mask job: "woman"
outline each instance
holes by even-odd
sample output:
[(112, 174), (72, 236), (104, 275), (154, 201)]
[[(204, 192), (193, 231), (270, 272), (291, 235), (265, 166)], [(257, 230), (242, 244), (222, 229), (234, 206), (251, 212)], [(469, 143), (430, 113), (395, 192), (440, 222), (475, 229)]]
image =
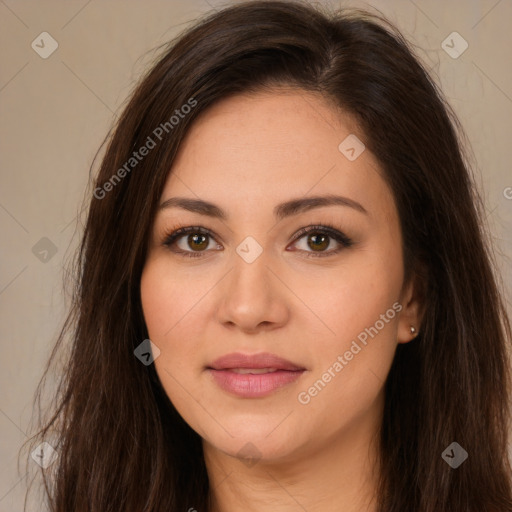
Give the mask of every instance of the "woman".
[(70, 329), (73, 346), (54, 412), (33, 444), (51, 438), (59, 457), (45, 472), (51, 511), (84, 511), (296, 511), (456, 512), (512, 510), (511, 474), (507, 446), (510, 369), (506, 359), (511, 327), (497, 286), (479, 202), (457, 134), (458, 120), (401, 35), (386, 20), (355, 9), (328, 15), (300, 3), (254, 1), (229, 7), (205, 19), (172, 42), (135, 91), (111, 138), (94, 186), (78, 262), (79, 282), (72, 312), (58, 343)]

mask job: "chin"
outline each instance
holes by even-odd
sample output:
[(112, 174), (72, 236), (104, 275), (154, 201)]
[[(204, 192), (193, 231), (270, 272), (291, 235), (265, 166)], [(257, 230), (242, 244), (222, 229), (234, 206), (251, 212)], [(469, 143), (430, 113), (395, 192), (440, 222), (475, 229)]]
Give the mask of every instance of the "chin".
[(217, 435), (205, 439), (205, 442), (214, 448), (228, 455), (249, 463), (259, 460), (261, 461), (276, 462), (284, 460), (291, 456), (298, 448), (297, 443), (299, 440), (284, 429), (277, 431), (275, 426), (280, 423), (274, 423), (271, 425), (267, 423), (263, 423), (259, 425), (226, 425), (229, 434), (223, 431), (221, 436)]

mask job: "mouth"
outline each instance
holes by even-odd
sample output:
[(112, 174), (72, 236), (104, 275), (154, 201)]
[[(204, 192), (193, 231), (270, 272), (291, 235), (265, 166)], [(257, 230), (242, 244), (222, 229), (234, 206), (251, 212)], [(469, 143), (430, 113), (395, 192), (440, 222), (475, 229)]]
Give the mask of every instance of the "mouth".
[(242, 374), (260, 374), (273, 373), (281, 370), (279, 370), (275, 368), (231, 368), (225, 370), (231, 371), (235, 373)]
[(236, 396), (246, 398), (253, 398), (264, 397), (297, 380), (307, 369), (273, 354), (266, 353), (250, 355), (236, 353), (223, 356), (212, 363), (206, 369), (216, 384), (225, 391)]

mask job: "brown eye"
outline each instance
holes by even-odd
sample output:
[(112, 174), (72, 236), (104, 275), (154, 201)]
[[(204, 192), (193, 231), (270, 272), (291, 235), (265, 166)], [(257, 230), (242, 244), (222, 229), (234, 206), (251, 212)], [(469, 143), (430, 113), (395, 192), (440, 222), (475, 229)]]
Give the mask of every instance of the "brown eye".
[(325, 225), (314, 225), (303, 228), (295, 235), (294, 250), (298, 250), (308, 256), (316, 257), (317, 256), (332, 256), (353, 245), (353, 241), (342, 232), (333, 227)]
[(187, 240), (188, 246), (194, 250), (200, 251), (204, 249), (208, 246), (208, 235), (195, 233), (197, 234), (192, 234), (188, 235)]
[(221, 249), (222, 247), (217, 243), (215, 243), (215, 239), (211, 233), (204, 228), (195, 226), (189, 226), (177, 229), (168, 235), (167, 235), (162, 244), (172, 251), (182, 256), (199, 257), (209, 252), (209, 249)]
[(322, 251), (326, 249), (329, 245), (329, 237), (324, 234), (310, 234), (307, 238), (307, 243), (310, 248), (315, 251)]

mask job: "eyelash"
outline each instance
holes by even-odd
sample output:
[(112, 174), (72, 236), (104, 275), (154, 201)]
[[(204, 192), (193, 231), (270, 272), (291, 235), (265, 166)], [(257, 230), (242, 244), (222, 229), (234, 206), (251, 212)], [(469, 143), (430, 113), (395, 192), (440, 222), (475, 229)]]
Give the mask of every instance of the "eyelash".
[[(325, 257), (334, 255), (339, 253), (342, 249), (347, 248), (353, 245), (353, 240), (348, 237), (333, 226), (327, 223), (322, 225), (311, 225), (300, 229), (295, 235), (293, 243), (295, 243), (308, 233), (312, 233), (326, 235), (333, 239), (342, 246), (335, 250), (331, 250), (327, 252), (316, 252), (304, 251), (307, 257)], [(216, 239), (209, 230), (199, 226), (188, 226), (184, 227), (178, 226), (165, 236), (163, 243), (168, 249), (184, 257), (202, 257), (206, 251), (176, 251), (171, 248), (180, 237), (190, 233), (195, 234), (201, 234), (210, 237), (214, 240)]]

